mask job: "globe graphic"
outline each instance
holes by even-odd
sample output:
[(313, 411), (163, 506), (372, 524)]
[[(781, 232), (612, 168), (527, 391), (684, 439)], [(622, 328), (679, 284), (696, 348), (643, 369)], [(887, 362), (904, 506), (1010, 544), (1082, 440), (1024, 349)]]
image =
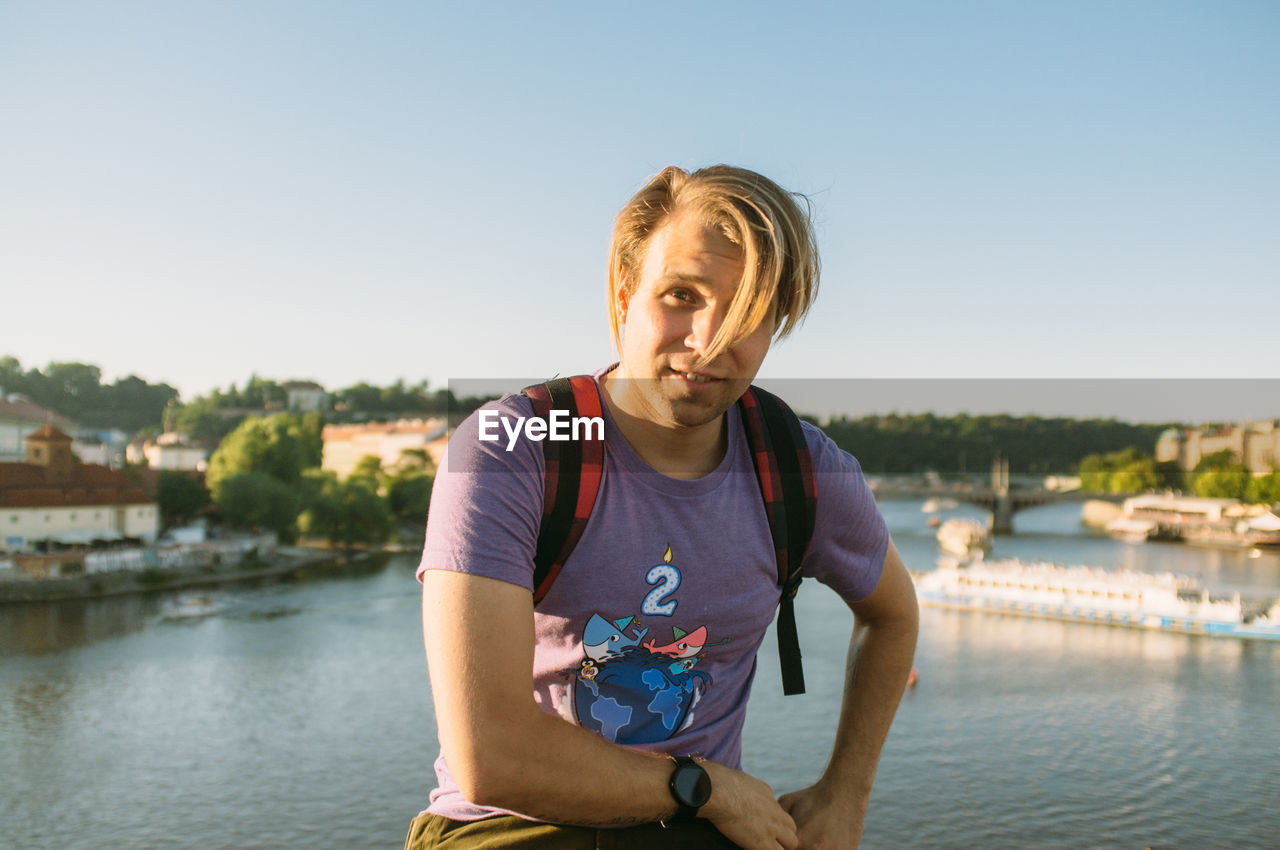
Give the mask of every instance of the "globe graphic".
[(578, 676), (574, 685), (574, 710), (580, 725), (597, 732), (610, 741), (630, 745), (654, 743), (669, 739), (682, 727), (692, 707), (710, 680), (705, 674), (683, 670), (680, 663), (667, 656), (657, 655), (641, 647), (628, 647), (620, 654), (600, 662), (594, 677)]

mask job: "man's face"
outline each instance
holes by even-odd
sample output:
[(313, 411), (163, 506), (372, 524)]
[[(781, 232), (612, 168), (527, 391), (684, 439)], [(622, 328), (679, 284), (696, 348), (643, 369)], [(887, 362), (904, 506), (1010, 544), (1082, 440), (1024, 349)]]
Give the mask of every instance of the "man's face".
[(753, 380), (769, 348), (774, 323), (770, 317), (745, 338), (727, 348), (708, 363), (699, 364), (723, 322), (745, 270), (741, 250), (717, 230), (691, 215), (676, 215), (651, 236), (645, 254), (640, 279), (630, 297), (619, 291), (616, 296), (619, 316), (625, 327), (617, 376), (629, 380), (642, 409), (631, 411), (656, 423), (693, 428), (714, 421), (738, 399)]

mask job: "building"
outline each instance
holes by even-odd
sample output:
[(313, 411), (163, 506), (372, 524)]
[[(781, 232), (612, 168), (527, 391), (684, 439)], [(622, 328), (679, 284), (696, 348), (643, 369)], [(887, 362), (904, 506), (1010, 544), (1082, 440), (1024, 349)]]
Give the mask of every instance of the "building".
[(158, 506), (137, 483), (121, 473), (100, 465), (80, 463), (71, 451), (72, 439), (60, 430), (48, 424), (27, 436), (25, 462), (0, 462), (0, 550), (25, 551), (57, 544), (72, 545), (128, 539), (150, 542), (155, 539), (159, 523)]
[(153, 469), (189, 471), (205, 471), (210, 452), (208, 447), (189, 441), (186, 435), (173, 432), (167, 432), (151, 440), (139, 440), (128, 445), (127, 454), (130, 463), (141, 464)]
[(1161, 435), (1156, 444), (1156, 458), (1157, 462), (1176, 461), (1183, 470), (1192, 471), (1204, 457), (1222, 451), (1230, 451), (1237, 462), (1243, 464), (1251, 474), (1265, 474), (1280, 466), (1280, 419), (1209, 428), (1186, 429), (1170, 428)]
[(286, 406), (289, 412), (301, 413), (326, 410), (328, 406), (328, 396), (322, 386), (312, 381), (306, 381), (290, 380), (279, 385), (287, 394)]
[(76, 428), (70, 420), (19, 395), (5, 395), (0, 392), (0, 462), (25, 460), (26, 454), (25, 438), (49, 423), (64, 431), (74, 432)]
[(401, 453), (407, 450), (423, 450), (430, 460), (433, 468), (438, 465), (447, 441), (447, 426), (443, 419), (434, 418), (426, 420), (403, 420), (387, 423), (370, 423), (354, 425), (328, 425), (323, 430), (324, 446), (322, 468), (327, 471), (333, 471), (345, 479), (365, 456), (378, 457), (384, 469), (394, 469), (402, 462)]

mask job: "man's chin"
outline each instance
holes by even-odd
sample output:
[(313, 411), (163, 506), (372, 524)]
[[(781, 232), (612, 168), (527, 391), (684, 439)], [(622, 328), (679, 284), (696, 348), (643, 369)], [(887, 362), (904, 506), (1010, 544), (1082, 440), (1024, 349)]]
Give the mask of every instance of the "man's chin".
[(713, 397), (693, 398), (678, 396), (665, 398), (664, 402), (670, 419), (676, 425), (687, 428), (697, 428), (717, 421), (736, 400), (737, 396), (730, 397), (732, 390), (726, 386)]

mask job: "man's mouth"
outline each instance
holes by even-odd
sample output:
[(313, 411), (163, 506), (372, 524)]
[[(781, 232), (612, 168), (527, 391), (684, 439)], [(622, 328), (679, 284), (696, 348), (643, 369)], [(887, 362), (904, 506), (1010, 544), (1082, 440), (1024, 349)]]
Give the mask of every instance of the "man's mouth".
[(685, 372), (673, 369), (672, 371), (677, 375), (691, 382), (698, 383), (709, 383), (718, 381), (723, 379), (691, 372)]

